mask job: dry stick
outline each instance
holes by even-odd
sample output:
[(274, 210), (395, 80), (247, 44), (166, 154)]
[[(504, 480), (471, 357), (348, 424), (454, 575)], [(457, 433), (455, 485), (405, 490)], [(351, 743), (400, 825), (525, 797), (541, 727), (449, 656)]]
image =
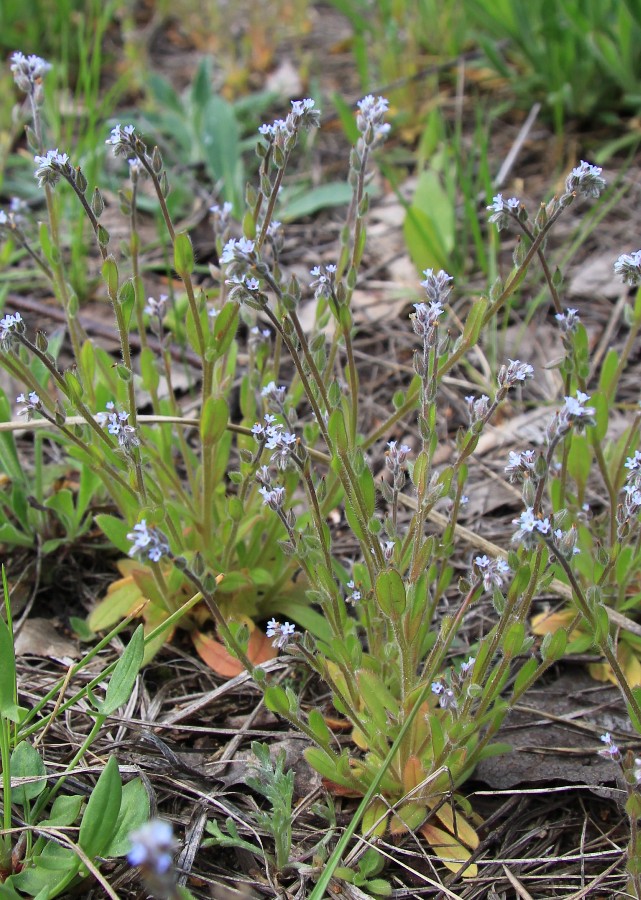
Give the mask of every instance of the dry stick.
[(506, 181), (523, 145), (527, 139), (539, 113), (541, 108), (541, 103), (535, 103), (532, 107), (516, 138), (502, 164), (493, 182), (494, 189), (500, 189)]

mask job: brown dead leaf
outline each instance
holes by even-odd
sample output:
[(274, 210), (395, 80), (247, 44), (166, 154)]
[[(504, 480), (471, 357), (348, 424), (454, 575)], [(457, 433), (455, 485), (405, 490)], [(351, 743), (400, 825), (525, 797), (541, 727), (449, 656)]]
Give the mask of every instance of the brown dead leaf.
[(80, 652), (76, 644), (58, 633), (51, 619), (34, 617), (27, 620), (17, 636), (15, 642), (15, 650), (16, 656), (35, 656), (56, 659), (67, 663), (80, 657)]
[[(196, 651), (204, 662), (217, 674), (225, 678), (233, 678), (244, 670), (242, 663), (228, 652), (223, 644), (216, 639), (200, 631), (194, 631), (191, 635)], [(256, 665), (275, 658), (277, 651), (272, 645), (272, 641), (259, 629), (254, 629), (250, 636), (247, 649), (247, 655), (250, 661)]]

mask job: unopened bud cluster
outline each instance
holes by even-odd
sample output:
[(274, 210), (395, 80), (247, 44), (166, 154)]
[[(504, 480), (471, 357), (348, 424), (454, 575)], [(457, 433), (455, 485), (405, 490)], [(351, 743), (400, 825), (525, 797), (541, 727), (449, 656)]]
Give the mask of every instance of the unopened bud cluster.
[(10, 68), (16, 84), (20, 90), (31, 96), (37, 105), (41, 105), (44, 99), (43, 84), (44, 78), (51, 69), (51, 64), (36, 55), (26, 56), (18, 51), (12, 54)]
[(588, 395), (577, 389), (575, 397), (566, 396), (564, 404), (561, 410), (557, 411), (552, 421), (546, 429), (546, 438), (550, 444), (565, 436), (572, 428), (578, 433), (583, 432), (586, 427), (595, 425), (595, 408), (587, 405), (590, 399)]
[(438, 704), (442, 709), (447, 710), (456, 716), (459, 706), (459, 701), (465, 690), (466, 685), (471, 681), (471, 676), (476, 660), (473, 656), (466, 661), (462, 663), (457, 674), (452, 668), (447, 676), (441, 677), (431, 684), (431, 691), (438, 699)]

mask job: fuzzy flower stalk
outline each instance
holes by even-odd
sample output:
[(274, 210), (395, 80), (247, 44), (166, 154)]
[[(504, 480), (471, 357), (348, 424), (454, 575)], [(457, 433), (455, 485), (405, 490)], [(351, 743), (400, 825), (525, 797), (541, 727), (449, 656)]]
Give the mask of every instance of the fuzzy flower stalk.
[(421, 417), (426, 420), (429, 406), (435, 398), (437, 386), (436, 379), (438, 358), (444, 353), (447, 346), (447, 338), (441, 341), (438, 340), (439, 322), (445, 311), (444, 305), (452, 289), (453, 278), (443, 270), (436, 272), (430, 268), (423, 271), (425, 278), (421, 283), (426, 293), (426, 301), (413, 304), (414, 312), (410, 314), (413, 330), (421, 339), (423, 352), (415, 351), (413, 362), (415, 372), (419, 375), (422, 384)]
[(639, 843), (641, 839), (639, 828), (639, 821), (641, 817), (641, 758), (635, 757), (632, 751), (623, 752), (615, 742), (610, 733), (606, 732), (599, 738), (604, 745), (598, 752), (598, 755), (616, 764), (620, 771), (627, 795), (625, 809), (628, 816), (630, 831), (630, 837), (627, 856), (627, 866), (630, 877), (628, 888), (628, 896), (634, 896), (641, 899), (641, 871), (639, 867)]
[(20, 90), (27, 95), (30, 103), (33, 129), (27, 127), (27, 136), (29, 143), (33, 150), (40, 151), (43, 147), (41, 109), (44, 99), (44, 79), (52, 67), (47, 61), (35, 55), (25, 56), (22, 52), (18, 51), (12, 54), (10, 67), (15, 83)]

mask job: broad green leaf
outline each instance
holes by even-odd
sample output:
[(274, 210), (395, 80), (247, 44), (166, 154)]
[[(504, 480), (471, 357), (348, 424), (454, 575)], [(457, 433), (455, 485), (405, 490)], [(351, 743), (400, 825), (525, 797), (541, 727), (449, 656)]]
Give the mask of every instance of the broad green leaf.
[(282, 208), (279, 212), (279, 219), (286, 222), (295, 221), (314, 214), (323, 209), (346, 205), (351, 201), (352, 190), (346, 182), (330, 182), (314, 188), (307, 187), (299, 194), (285, 198)]
[(332, 442), (339, 451), (346, 452), (349, 445), (343, 412), (339, 407), (331, 413), (328, 423), (328, 431)]
[(46, 770), (43, 760), (38, 752), (28, 741), (24, 740), (19, 743), (12, 752), (10, 760), (10, 770), (12, 778), (24, 778), (39, 777), (38, 781), (23, 784), (12, 787), (11, 798), (13, 802), (23, 807), (29, 801), (39, 796), (46, 789)]
[(79, 831), (78, 843), (90, 859), (102, 854), (109, 845), (115, 833), (121, 805), (122, 787), (116, 756), (111, 756), (99, 778), (92, 792), (84, 812)]
[(25, 893), (32, 897), (41, 896), (51, 900), (63, 893), (76, 876), (80, 866), (80, 861), (77, 855), (70, 849), (49, 841), (41, 854), (37, 857), (33, 866), (28, 866), (16, 875), (12, 876), (12, 884)]
[(448, 255), (445, 251), (437, 225), (421, 210), (411, 206), (406, 212), (403, 228), (405, 242), (412, 261), (418, 270), (429, 268), (438, 269), (446, 267), (448, 262)]
[(201, 412), (200, 427), (200, 433), (201, 441), (204, 446), (214, 446), (224, 433), (228, 423), (229, 417), (229, 407), (223, 397), (219, 397), (209, 396), (206, 401)]
[(366, 465), (358, 477), (359, 487), (363, 497), (366, 511), (368, 518), (374, 515), (376, 499), (376, 492), (374, 478), (372, 473)]
[(177, 273), (182, 277), (190, 276), (193, 271), (195, 263), (192, 244), (189, 235), (185, 232), (176, 234), (174, 245), (174, 265)]
[(508, 658), (512, 658), (520, 652), (525, 638), (525, 628), (522, 622), (518, 621), (512, 623), (508, 628), (502, 642), (504, 656)]
[(381, 610), (387, 615), (395, 619), (401, 616), (406, 607), (406, 595), (405, 586), (402, 578), (396, 569), (390, 569), (379, 574), (376, 581), (376, 597)]
[(326, 751), (316, 747), (308, 747), (302, 752), (309, 765), (317, 771), (323, 778), (349, 788), (354, 788), (356, 785), (356, 780), (350, 777), (343, 777), (339, 768), (340, 757), (335, 754)]
[[(521, 668), (516, 677), (513, 690), (514, 696), (519, 696), (523, 689), (528, 683), (530, 679), (536, 670), (538, 664), (536, 658), (532, 658), (527, 660)], [(548, 638), (553, 635), (549, 634), (545, 636)]]
[[(0, 470), (8, 475), (13, 482), (24, 483), (26, 478), (24, 469), (19, 458), (14, 438), (11, 432), (0, 432)], [(0, 422), (8, 422), (12, 420), (12, 410), (4, 392), (0, 389)]]
[(332, 733), (326, 723), (319, 709), (311, 709), (308, 715), (308, 724), (318, 742), (324, 746), (328, 746), (333, 739)]
[(135, 778), (123, 786), (122, 790), (121, 805), (116, 830), (109, 844), (103, 853), (104, 857), (118, 857), (123, 856), (129, 851), (131, 844), (129, 836), (131, 832), (140, 827), (150, 819), (150, 805), (149, 796), (145, 787), (140, 778)]
[(601, 365), (599, 380), (599, 390), (609, 397), (613, 396), (616, 389), (615, 377), (619, 362), (619, 355), (617, 351), (612, 348), (607, 353)]
[(233, 203), (235, 210), (240, 209), (243, 193), (242, 164), (239, 141), (239, 127), (233, 108), (223, 97), (213, 95), (203, 109), (201, 140), (205, 164), (213, 180), (222, 186), (224, 199)]
[(103, 277), (106, 283), (109, 296), (112, 301), (116, 300), (118, 292), (118, 268), (115, 260), (113, 256), (109, 255), (102, 265), (102, 271)]
[(123, 520), (111, 515), (103, 514), (99, 514), (95, 516), (95, 521), (112, 544), (123, 553), (127, 555), (131, 547), (131, 541), (127, 539), (126, 535), (131, 531), (130, 527)]
[(332, 640), (332, 632), (325, 616), (313, 609), (303, 600), (299, 600), (289, 597), (276, 598), (271, 607), (274, 613), (279, 613), (285, 618), (298, 624), (303, 630), (328, 643)]
[(68, 827), (73, 825), (76, 821), (79, 815), (83, 802), (83, 797), (80, 795), (61, 795), (55, 798), (50, 812), (47, 818), (41, 821), (39, 825), (53, 827)]
[(214, 358), (218, 358), (227, 352), (236, 334), (239, 318), (239, 304), (232, 302), (227, 302), (215, 318), (213, 336), (213, 346)]
[(264, 695), (264, 701), (267, 708), (271, 711), (279, 714), (285, 716), (289, 715), (289, 703), (285, 689), (277, 685), (272, 685), (266, 688)]

